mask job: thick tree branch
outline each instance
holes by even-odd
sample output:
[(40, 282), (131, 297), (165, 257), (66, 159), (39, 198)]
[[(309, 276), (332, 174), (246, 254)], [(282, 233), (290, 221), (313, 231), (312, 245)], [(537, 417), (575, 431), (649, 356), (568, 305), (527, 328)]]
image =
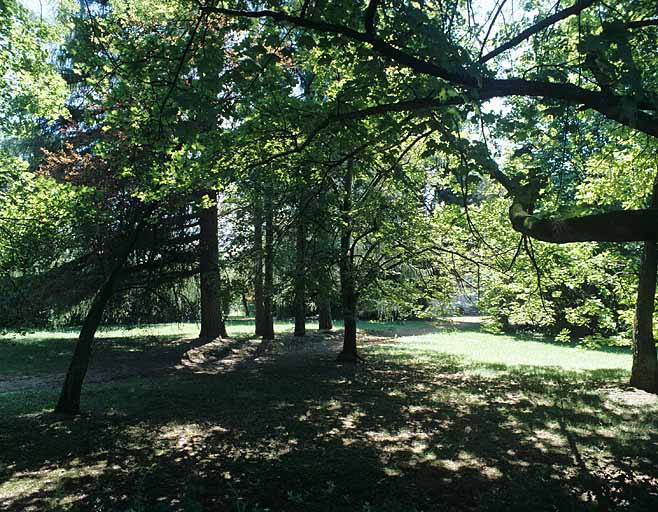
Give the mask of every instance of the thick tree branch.
[(552, 243), (562, 243), (592, 241), (605, 242), (627, 242), (653, 240), (658, 239), (658, 209), (630, 210), (625, 210), (561, 219), (545, 219), (529, 214), (521, 204), (515, 201), (510, 208), (509, 215), (514, 229), (533, 238)]
[(619, 96), (612, 94), (589, 90), (567, 83), (541, 82), (522, 79), (484, 79), (480, 93), (484, 98), (517, 96), (538, 97), (563, 100), (595, 110), (610, 119), (658, 138), (658, 118), (647, 114), (643, 110), (655, 111), (658, 106), (649, 102), (637, 102), (633, 98)]
[[(411, 69), (418, 73), (433, 76), (447, 81), (456, 86), (465, 87), (468, 94), (483, 99), (489, 99), (494, 97), (527, 96), (563, 100), (595, 110), (625, 126), (631, 127), (658, 138), (658, 119), (640, 111), (645, 110), (656, 111), (656, 105), (651, 103), (637, 103), (634, 98), (593, 91), (569, 83), (541, 82), (516, 78), (508, 79), (483, 78), (464, 71), (446, 69), (438, 65), (409, 54), (370, 34), (358, 31), (348, 27), (317, 20), (310, 20), (271, 10), (249, 11), (220, 8), (213, 8), (212, 12), (232, 16), (254, 18), (267, 18), (301, 27), (344, 36), (369, 45), (379, 54)], [(572, 7), (575, 13), (591, 4), (594, 0), (582, 0)]]
[(628, 22), (624, 24), (625, 28), (629, 29), (642, 28), (652, 26), (658, 26), (658, 19), (643, 19), (645, 20), (640, 20)]
[(298, 17), (281, 12), (269, 10), (252, 11), (221, 8), (208, 8), (209, 12), (231, 16), (251, 18), (269, 18), (273, 20), (327, 33), (331, 33), (345, 36), (353, 40), (362, 42), (371, 45), (377, 52), (419, 72), (444, 79), (453, 83), (475, 87), (477, 86), (477, 80), (474, 76), (462, 72), (449, 70), (406, 53), (388, 43), (365, 32), (361, 32), (346, 26), (333, 24), (319, 20), (312, 20)]

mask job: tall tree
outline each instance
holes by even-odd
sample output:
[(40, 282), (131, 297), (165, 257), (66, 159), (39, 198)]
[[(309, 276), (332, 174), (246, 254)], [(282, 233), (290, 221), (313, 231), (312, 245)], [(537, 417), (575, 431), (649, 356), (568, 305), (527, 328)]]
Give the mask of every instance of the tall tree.
[[(633, 360), (630, 384), (638, 388), (653, 393), (658, 393), (658, 363), (656, 347), (653, 329), (658, 261), (658, 249), (656, 240), (649, 240), (644, 242), (640, 266), (638, 290), (633, 329)], [(650, 208), (658, 208), (658, 175), (654, 183), (652, 199), (650, 204)]]
[(306, 222), (304, 216), (304, 197), (300, 191), (297, 212), (296, 226), (295, 261), (294, 292), (295, 312), (295, 319), (294, 336), (304, 336), (306, 333), (306, 265), (305, 261), (306, 241)]
[(201, 318), (201, 325), (200, 338), (208, 340), (220, 337), (227, 337), (226, 327), (224, 321), (221, 300), (221, 284), (219, 270), (219, 250), (217, 196), (216, 192), (211, 192), (203, 195), (213, 202), (211, 206), (203, 208), (200, 212), (200, 220), (199, 225), (200, 231), (199, 254), (200, 278)]
[(272, 193), (272, 187), (268, 186), (265, 191), (264, 204), (265, 228), (264, 271), (263, 284), (263, 329), (262, 336), (264, 340), (274, 340), (273, 300), (274, 294), (274, 259), (275, 255), (274, 238), (274, 213)]
[(354, 175), (354, 162), (349, 159), (343, 181), (343, 199), (341, 208), (340, 249), (339, 263), (342, 307), (344, 326), (343, 348), (338, 357), (338, 361), (353, 363), (357, 362), (357, 329), (356, 325), (357, 315), (357, 297), (353, 270), (354, 256), (354, 246), (352, 242), (352, 202)]
[(253, 254), (254, 270), (253, 274), (254, 284), (255, 320), (255, 332), (256, 336), (263, 336), (266, 331), (266, 326), (264, 290), (263, 265), (264, 260), (263, 255), (263, 215), (262, 198), (257, 190), (254, 195), (253, 216), (254, 227), (253, 236)]

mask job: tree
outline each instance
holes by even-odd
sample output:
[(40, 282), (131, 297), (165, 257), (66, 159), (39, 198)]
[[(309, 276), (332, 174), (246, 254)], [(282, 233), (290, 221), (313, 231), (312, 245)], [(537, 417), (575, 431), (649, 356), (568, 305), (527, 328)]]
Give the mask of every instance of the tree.
[(138, 238), (142, 231), (146, 217), (144, 217), (130, 230), (125, 240), (119, 242), (114, 259), (114, 265), (106, 279), (99, 289), (90, 306), (81, 329), (59, 399), (55, 408), (56, 413), (75, 415), (80, 413), (80, 399), (82, 386), (89, 364), (92, 345), (95, 335), (102, 318), (106, 305), (115, 291), (128, 259), (134, 248)]
[[(546, 104), (563, 103), (583, 111), (595, 111), (616, 124), (655, 137), (658, 133), (657, 105), (652, 79), (657, 57), (641, 45), (657, 25), (651, 2), (625, 3), (614, 9), (600, 8), (595, 15), (588, 10), (595, 2), (578, 2), (551, 15), (545, 14), (523, 31), (511, 35), (502, 30), (495, 34), (497, 14), (482, 38), (481, 26), (470, 22), (470, 16), (463, 16), (458, 6), (409, 4), (392, 6), (373, 0), (364, 9), (361, 3), (345, 2), (329, 6), (304, 4), (300, 11), (297, 1), (252, 11), (221, 6), (209, 8), (214, 13), (243, 18), (255, 18), (337, 37), (323, 39), (324, 45), (353, 44), (375, 61), (384, 61), (413, 73), (415, 85), (429, 84), (424, 95), (409, 99), (395, 90), (396, 101), (368, 105), (329, 117), (311, 137), (325, 127), (340, 120), (353, 120), (386, 112), (425, 112), (458, 107), (477, 108), (485, 101), (494, 98), (526, 97)], [(658, 235), (658, 210), (650, 208), (606, 210), (583, 215), (535, 213), (539, 202), (542, 176), (533, 177), (526, 172), (519, 176), (509, 176), (488, 156), (486, 146), (478, 145), (474, 158), (492, 178), (503, 186), (511, 198), (509, 216), (513, 229), (529, 237), (552, 243), (595, 241), (624, 242), (655, 240)], [(502, 68), (500, 58), (512, 50), (521, 53), (509, 70)], [(573, 69), (552, 60), (565, 58), (577, 61)], [(485, 47), (491, 39), (498, 46), (485, 54)], [(523, 79), (513, 73), (521, 67)]]
[(306, 265), (305, 261), (306, 255), (306, 223), (303, 214), (303, 206), (304, 202), (301, 190), (298, 206), (298, 216), (296, 224), (295, 257), (295, 270), (294, 283), (295, 321), (294, 336), (304, 336), (306, 332)]
[[(655, 305), (657, 271), (658, 267), (658, 248), (655, 240), (646, 240), (644, 244), (640, 265), (639, 280), (633, 328), (633, 363), (631, 379), (631, 386), (658, 394), (658, 364), (655, 341), (653, 331), (654, 326), (653, 320)], [(658, 208), (658, 176), (655, 177), (650, 208)]]
[(200, 214), (200, 266), (201, 314), (201, 327), (200, 338), (211, 340), (220, 337), (228, 337), (224, 320), (221, 301), (221, 288), (219, 266), (218, 214), (216, 200), (216, 192), (204, 195), (213, 205), (203, 208)]

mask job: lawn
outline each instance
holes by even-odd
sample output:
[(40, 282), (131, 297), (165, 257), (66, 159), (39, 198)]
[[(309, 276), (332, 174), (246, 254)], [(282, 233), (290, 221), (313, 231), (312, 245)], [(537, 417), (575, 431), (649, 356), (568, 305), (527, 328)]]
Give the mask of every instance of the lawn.
[[(194, 325), (154, 326), (142, 330), (103, 331), (96, 354), (97, 380), (87, 385), (83, 394), (84, 415), (67, 421), (49, 413), (58, 391), (53, 374), (64, 370), (74, 337), (72, 333), (34, 333), (23, 337), (5, 336), (0, 341), (0, 383), (31, 378), (29, 385), (0, 394), (0, 510), (159, 511), (270, 511), (599, 510), (658, 511), (658, 403), (652, 397), (626, 388), (631, 355), (620, 351), (593, 351), (527, 338), (482, 334), (474, 326), (438, 327), (419, 322), (400, 324), (362, 323), (367, 332), (360, 344), (366, 362), (355, 367), (338, 365), (333, 361), (341, 342), (338, 334), (320, 335), (315, 332), (305, 341), (284, 334), (269, 353), (244, 352), (245, 358), (234, 366), (173, 367), (198, 329)], [(238, 340), (224, 350), (240, 354), (252, 325), (242, 320), (229, 324), (229, 333)], [(146, 371), (131, 375), (129, 361), (157, 361)], [(279, 324), (278, 331), (290, 331), (291, 324)]]

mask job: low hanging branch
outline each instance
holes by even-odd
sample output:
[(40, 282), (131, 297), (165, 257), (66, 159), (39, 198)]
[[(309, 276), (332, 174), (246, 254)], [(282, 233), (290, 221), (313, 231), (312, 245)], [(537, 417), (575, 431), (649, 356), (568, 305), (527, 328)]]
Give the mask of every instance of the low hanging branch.
[(509, 215), (512, 225), (515, 230), (539, 240), (559, 244), (563, 243), (592, 241), (605, 242), (628, 242), (658, 239), (658, 209), (628, 210), (622, 210), (582, 216), (555, 219), (545, 218), (530, 214), (519, 201), (515, 201), (510, 208)]

